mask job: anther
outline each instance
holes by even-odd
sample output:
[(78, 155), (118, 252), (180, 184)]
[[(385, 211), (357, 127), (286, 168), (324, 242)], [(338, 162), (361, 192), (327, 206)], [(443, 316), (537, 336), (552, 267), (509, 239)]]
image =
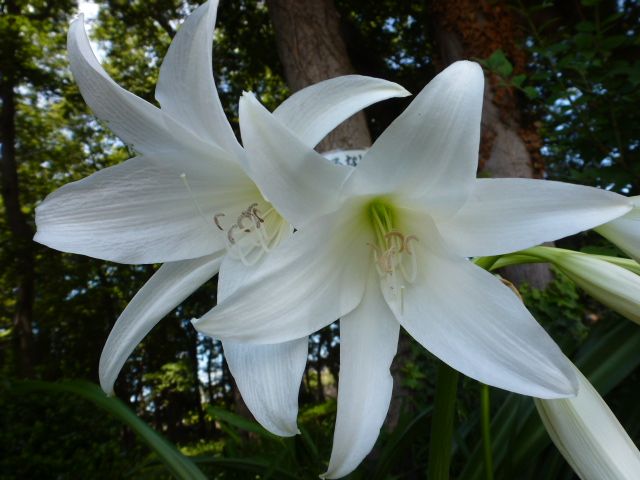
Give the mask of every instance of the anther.
[(239, 227), (235, 224), (231, 226), (227, 233), (227, 237), (229, 241), (229, 243), (233, 245), (236, 243), (234, 238), (233, 237), (233, 231)]
[(219, 230), (224, 231), (224, 229), (220, 223), (219, 219), (225, 216), (225, 214), (223, 213), (218, 213), (220, 214), (216, 214), (213, 219), (215, 224), (218, 228)]
[(410, 256), (413, 253), (409, 246), (409, 242), (412, 240), (417, 241), (415, 242), (419, 241), (418, 237), (414, 235), (410, 235), (404, 238), (404, 248)]
[(254, 207), (251, 211), (252, 215), (256, 217), (259, 222), (260, 223), (264, 223), (265, 220), (260, 216), (261, 212), (256, 208), (258, 207)]

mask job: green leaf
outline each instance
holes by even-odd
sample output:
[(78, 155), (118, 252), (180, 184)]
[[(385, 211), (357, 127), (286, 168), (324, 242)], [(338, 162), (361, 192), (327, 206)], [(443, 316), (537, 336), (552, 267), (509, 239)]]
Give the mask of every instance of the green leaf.
[(620, 47), (628, 41), (628, 37), (624, 35), (616, 35), (604, 38), (601, 43), (602, 48), (607, 50), (611, 50)]
[(576, 30), (580, 32), (593, 32), (597, 29), (596, 28), (593, 22), (587, 21), (582, 21), (575, 25)]
[(516, 75), (511, 79), (511, 83), (517, 87), (521, 87), (521, 86), (526, 79), (528, 77), (524, 74), (518, 74), (520, 75)]
[(445, 480), (450, 478), (450, 468), (452, 448), (453, 426), (459, 373), (448, 365), (440, 361), (438, 369), (435, 398), (428, 458), (428, 480)]
[(299, 478), (297, 475), (293, 474), (282, 468), (275, 466), (273, 460), (268, 460), (260, 458), (219, 457), (201, 457), (197, 459), (197, 463), (206, 464), (212, 464), (217, 466), (226, 467), (232, 470), (239, 471), (237, 470), (253, 472), (261, 474), (270, 469), (279, 474), (279, 478), (289, 478), (294, 480)]
[(371, 480), (381, 480), (389, 478), (390, 471), (394, 465), (398, 464), (399, 458), (413, 442), (415, 437), (424, 431), (426, 421), (432, 413), (434, 407), (428, 406), (416, 415), (412, 417), (409, 421), (398, 426), (388, 438), (379, 454), (379, 458)]
[(280, 441), (281, 438), (267, 431), (266, 429), (256, 422), (221, 408), (210, 405), (207, 408), (208, 413), (215, 418), (239, 429), (254, 433), (266, 438)]
[(22, 381), (14, 383), (14, 391), (32, 391), (43, 390), (53, 392), (73, 393), (82, 397), (114, 416), (124, 423), (140, 436), (151, 449), (155, 452), (166, 467), (176, 478), (187, 480), (207, 480), (205, 476), (191, 459), (182, 454), (177, 448), (152, 429), (132, 412), (125, 404), (115, 397), (109, 397), (97, 386), (91, 383), (82, 381), (49, 382), (41, 381)]
[(513, 67), (511, 63), (507, 58), (505, 54), (502, 50), (498, 49), (487, 59), (486, 64), (489, 69), (497, 73), (503, 77), (508, 77), (513, 71)]
[(577, 47), (582, 50), (586, 50), (591, 48), (593, 44), (594, 40), (593, 35), (586, 33), (579, 33), (574, 36), (574, 41)]

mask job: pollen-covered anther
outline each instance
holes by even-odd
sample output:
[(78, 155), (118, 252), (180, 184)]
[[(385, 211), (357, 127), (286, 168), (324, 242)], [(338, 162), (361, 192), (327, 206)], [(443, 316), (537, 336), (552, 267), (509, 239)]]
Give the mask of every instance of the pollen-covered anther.
[[(258, 207), (259, 203), (252, 203), (238, 214), (235, 222), (227, 228), (223, 223), (223, 219), (227, 214), (218, 212), (212, 219), (220, 231), (226, 231), (227, 249), (231, 255), (239, 259), (244, 263), (248, 265), (254, 264), (264, 253), (269, 251), (279, 242), (282, 235), (281, 223), (274, 209), (269, 207), (263, 214)], [(269, 217), (273, 217), (269, 224), (265, 223)]]
[(233, 235), (233, 231), (239, 227), (235, 224), (231, 226), (231, 227), (227, 232), (227, 236), (228, 242), (232, 245), (234, 245), (236, 242)]
[(404, 238), (404, 250), (406, 250), (409, 255), (412, 255), (413, 253), (410, 247), (410, 241), (415, 241), (415, 242), (419, 241), (418, 237), (415, 235), (409, 235)]
[(221, 218), (225, 216), (227, 216), (223, 213), (218, 213), (220, 214), (216, 214), (213, 219), (215, 224), (219, 230), (224, 231), (224, 229), (221, 224), (220, 221)]

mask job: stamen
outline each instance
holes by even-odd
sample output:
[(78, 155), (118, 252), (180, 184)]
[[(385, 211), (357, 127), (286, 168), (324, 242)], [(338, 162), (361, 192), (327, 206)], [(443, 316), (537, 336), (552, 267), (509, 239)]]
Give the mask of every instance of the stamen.
[(233, 236), (233, 231), (239, 227), (235, 224), (231, 226), (227, 233), (227, 238), (230, 244), (233, 245), (236, 243), (236, 242)]
[(186, 173), (180, 173), (180, 177), (188, 191), (191, 199), (199, 214), (202, 219), (209, 225), (209, 222), (205, 216), (192, 190), (188, 182)]
[(246, 220), (250, 222), (250, 226), (254, 225), (253, 224), (252, 217), (251, 213), (248, 213), (245, 209), (239, 216), (237, 220), (236, 224), (240, 229), (244, 229), (246, 232), (249, 227), (243, 225), (244, 221)]
[[(236, 222), (227, 229), (227, 248), (230, 254), (241, 261), (246, 265), (252, 265), (261, 258), (263, 254), (273, 249), (280, 241), (283, 235), (282, 220), (279, 216), (273, 222), (267, 223), (267, 219), (273, 216), (275, 211), (272, 207), (266, 210), (264, 214), (258, 209), (258, 203), (252, 203), (238, 215)], [(214, 222), (221, 231), (226, 231), (220, 220), (226, 214), (220, 213), (214, 216)], [(270, 225), (276, 227), (272, 232), (269, 228)]]
[(219, 213), (214, 216), (214, 222), (216, 226), (217, 226), (219, 230), (224, 231), (224, 229), (221, 224), (220, 225), (219, 219), (225, 216), (227, 216), (223, 213)]
[(405, 236), (404, 245), (404, 249), (408, 251), (406, 252), (410, 255), (414, 254), (413, 253), (409, 246), (409, 243), (411, 240), (416, 241), (416, 242), (420, 240), (414, 235), (410, 235), (406, 237)]
[(415, 235), (406, 235), (396, 228), (396, 211), (384, 200), (375, 200), (370, 204), (368, 213), (376, 239), (375, 244), (370, 244), (375, 268), (381, 278), (381, 283), (387, 300), (393, 303), (400, 313), (404, 314), (404, 298), (407, 285), (416, 281), (418, 271), (417, 257), (414, 253), (412, 242), (416, 242), (420, 239)]
[(392, 238), (398, 238), (400, 242), (400, 250), (397, 252), (400, 253), (404, 250), (404, 247), (406, 242), (405, 237), (404, 235), (397, 231), (391, 231), (384, 235), (385, 240), (386, 240), (390, 242)]
[(258, 221), (257, 225), (258, 229), (260, 227), (260, 223), (264, 223), (264, 220), (260, 215), (261, 212), (255, 207), (254, 207), (251, 212), (257, 219)]

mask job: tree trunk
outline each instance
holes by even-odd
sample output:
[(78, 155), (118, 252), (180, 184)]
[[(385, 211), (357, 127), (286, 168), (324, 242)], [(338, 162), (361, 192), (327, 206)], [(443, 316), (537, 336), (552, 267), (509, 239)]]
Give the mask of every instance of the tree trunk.
[[(15, 88), (18, 82), (16, 52), (15, 42), (19, 41), (18, 27), (14, 25), (10, 30), (15, 30), (15, 38), (3, 39), (2, 58), (0, 58), (0, 100), (2, 104), (0, 115), (0, 139), (2, 143), (0, 171), (1, 192), (7, 221), (12, 241), (11, 247), (14, 257), (13, 269), (16, 281), (16, 301), (13, 322), (15, 333), (14, 337), (20, 375), (28, 377), (33, 374), (33, 337), (32, 324), (35, 277), (32, 242), (33, 232), (21, 207), (19, 191), (18, 169), (16, 155), (16, 130), (15, 126), (16, 112)], [(20, 13), (14, 1), (7, 1), (6, 10), (9, 16), (9, 23)]]
[[(340, 29), (339, 17), (332, 0), (267, 0), (270, 15), (275, 31), (277, 47), (288, 85), (294, 92), (307, 86), (330, 78), (354, 73)], [(371, 146), (371, 138), (364, 113), (360, 112), (343, 123), (326, 137), (317, 148), (320, 151), (365, 148)]]
[[(504, 2), (492, 2), (469, 0), (432, 0), (431, 9), (435, 39), (439, 48), (443, 68), (458, 60), (474, 58), (487, 58), (497, 49), (502, 49), (513, 64), (515, 73), (524, 73), (526, 59), (523, 51), (517, 47), (516, 21), (512, 11)], [(539, 151), (541, 141), (533, 125), (523, 120), (515, 91), (504, 87), (498, 87), (498, 78), (488, 74), (485, 90), (482, 121), (482, 131), (479, 170), (490, 177), (509, 177), (536, 178), (542, 175), (544, 166)], [(504, 275), (517, 285), (526, 283), (536, 288), (545, 288), (552, 279), (551, 272), (546, 264), (531, 264), (504, 269)]]

